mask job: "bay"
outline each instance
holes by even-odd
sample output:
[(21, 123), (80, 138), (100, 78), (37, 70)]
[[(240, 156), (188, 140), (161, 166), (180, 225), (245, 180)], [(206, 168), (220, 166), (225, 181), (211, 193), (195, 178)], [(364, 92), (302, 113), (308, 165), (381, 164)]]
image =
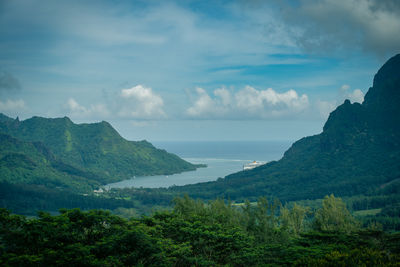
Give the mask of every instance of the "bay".
[(133, 177), (130, 179), (106, 185), (105, 189), (113, 188), (138, 187), (148, 188), (169, 187), (175, 185), (184, 185), (217, 180), (219, 178), (242, 170), (244, 165), (255, 160), (261, 162), (266, 163), (270, 161), (280, 159), (285, 151), (290, 147), (292, 141), (209, 141), (195, 142), (152, 142), (157, 148), (164, 149), (171, 153), (173, 153), (190, 162), (196, 164), (207, 164), (207, 168), (199, 168), (194, 171), (187, 172), (171, 175), (164, 175)]

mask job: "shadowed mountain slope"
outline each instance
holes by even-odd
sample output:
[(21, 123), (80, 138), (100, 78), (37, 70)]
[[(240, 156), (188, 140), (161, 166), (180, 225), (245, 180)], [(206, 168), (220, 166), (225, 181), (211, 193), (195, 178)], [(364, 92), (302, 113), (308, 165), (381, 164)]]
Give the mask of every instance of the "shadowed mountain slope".
[(400, 53), (387, 61), (381, 68), (375, 76), (373, 84), (366, 95), (363, 104), (356, 103), (352, 104), (347, 100), (330, 114), (321, 134), (303, 138), (294, 143), (281, 160), (269, 163), (249, 171), (242, 171), (228, 176), (215, 182), (204, 183), (174, 188), (170, 190), (188, 192), (193, 197), (211, 198), (223, 196), (239, 200), (246, 198), (255, 198), (263, 195), (280, 198), (282, 200), (316, 199), (332, 193), (341, 196), (346, 196), (376, 192), (388, 186), (398, 186), (400, 178)]

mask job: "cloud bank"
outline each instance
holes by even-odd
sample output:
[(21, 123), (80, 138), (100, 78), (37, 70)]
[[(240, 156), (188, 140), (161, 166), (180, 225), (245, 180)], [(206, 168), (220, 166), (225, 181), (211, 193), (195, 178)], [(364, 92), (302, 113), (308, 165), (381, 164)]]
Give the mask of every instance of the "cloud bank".
[[(164, 99), (151, 88), (139, 84), (127, 89), (121, 89), (118, 93), (109, 99), (108, 104), (98, 103), (86, 107), (73, 98), (69, 98), (64, 106), (71, 117), (79, 119), (102, 119), (114, 117), (134, 121), (136, 126), (148, 125), (146, 121), (173, 119), (214, 120), (272, 120), (276, 119), (319, 118), (326, 119), (333, 110), (347, 99), (353, 102), (363, 103), (364, 93), (359, 89), (352, 90), (349, 85), (342, 85), (337, 91), (337, 99), (329, 100), (320, 100), (310, 101), (306, 94), (300, 94), (293, 89), (283, 92), (278, 92), (271, 88), (259, 90), (251, 86), (246, 86), (240, 90), (221, 88), (215, 89), (210, 93), (198, 86), (193, 92), (189, 92), (191, 99), (189, 106), (181, 105), (175, 109), (175, 113), (180, 115), (171, 116), (164, 111)], [(5, 102), (0, 102), (0, 111), (24, 108), (25, 104), (22, 100), (16, 101), (9, 100)], [(167, 106), (178, 106), (171, 99)], [(173, 99), (179, 103), (182, 99)]]
[(158, 119), (165, 118), (166, 114), (163, 109), (164, 102), (161, 96), (153, 92), (151, 88), (142, 85), (138, 85), (131, 88), (120, 90), (119, 94), (113, 97), (109, 102), (115, 104), (102, 104), (104, 103), (93, 104), (88, 107), (80, 104), (73, 98), (68, 99), (65, 106), (69, 115), (76, 118), (99, 118), (103, 119), (111, 116), (115, 116), (120, 118), (141, 120), (144, 119)]
[(70, 116), (80, 118), (107, 118), (110, 114), (110, 113), (107, 108), (104, 104), (99, 104), (91, 105), (88, 107), (83, 106), (78, 103), (74, 98), (69, 98), (66, 104), (66, 107), (68, 111)]
[[(248, 119), (253, 120), (268, 119), (291, 118), (297, 117), (309, 108), (309, 101), (308, 96), (304, 94), (300, 95), (293, 89), (280, 93), (271, 88), (263, 90), (258, 90), (251, 86), (247, 86), (242, 89), (237, 91), (220, 88), (216, 89), (210, 94), (204, 89), (199, 87), (195, 89), (195, 94), (192, 102), (189, 107), (180, 106), (177, 110), (179, 114), (175, 119), (204, 119), (217, 120), (224, 119), (233, 120)], [(66, 108), (69, 115), (75, 118), (107, 118), (111, 116), (115, 116), (122, 119), (127, 119), (136, 121), (145, 120), (162, 120), (170, 118), (164, 110), (164, 99), (150, 88), (139, 84), (131, 88), (120, 90), (118, 94), (113, 97), (108, 105), (100, 103), (86, 107), (73, 98), (68, 99), (64, 107)]]
[(281, 93), (277, 92), (271, 88), (264, 90), (258, 90), (250, 86), (246, 86), (245, 88), (236, 92), (232, 92), (224, 88), (214, 90), (211, 96), (202, 88), (197, 88), (196, 91), (197, 96), (191, 107), (187, 108), (186, 113), (190, 118), (207, 119), (269, 119), (289, 117), (294, 117), (308, 108), (309, 104), (308, 96), (304, 94), (300, 96), (296, 91), (291, 90)]
[(151, 88), (142, 85), (138, 85), (131, 88), (122, 90), (120, 95), (123, 100), (123, 104), (118, 114), (123, 117), (133, 118), (138, 119), (161, 118), (165, 117), (166, 115), (163, 109), (164, 102), (160, 95), (154, 93)]
[(0, 111), (3, 112), (8, 112), (12, 113), (19, 112), (27, 108), (24, 101), (20, 99), (18, 100), (11, 100), (9, 99), (5, 101), (4, 102), (0, 100)]

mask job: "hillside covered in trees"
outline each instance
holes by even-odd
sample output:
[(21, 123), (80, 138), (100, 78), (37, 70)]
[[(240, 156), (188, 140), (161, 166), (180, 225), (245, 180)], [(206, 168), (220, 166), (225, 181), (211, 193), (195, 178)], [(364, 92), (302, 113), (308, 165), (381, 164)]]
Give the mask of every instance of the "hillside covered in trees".
[(104, 184), (141, 175), (170, 174), (193, 170), (197, 167), (175, 155), (156, 148), (147, 141), (134, 142), (125, 140), (118, 133), (109, 123), (104, 122), (89, 124), (74, 124), (68, 117), (52, 119), (35, 117), (22, 121), (0, 114), (0, 181), (15, 184), (27, 184), (42, 185), (52, 188), (61, 188), (79, 192), (87, 192)]
[(209, 199), (224, 197), (234, 200), (255, 199), (260, 196), (276, 197), (283, 201), (321, 198), (325, 195), (333, 193), (339, 196), (396, 194), (400, 193), (400, 53), (387, 61), (379, 70), (374, 78), (373, 85), (368, 91), (362, 104), (346, 101), (331, 113), (320, 134), (303, 138), (294, 143), (281, 160), (272, 162), (252, 170), (235, 173), (217, 181), (172, 188), (173, 192), (188, 192), (191, 196)]

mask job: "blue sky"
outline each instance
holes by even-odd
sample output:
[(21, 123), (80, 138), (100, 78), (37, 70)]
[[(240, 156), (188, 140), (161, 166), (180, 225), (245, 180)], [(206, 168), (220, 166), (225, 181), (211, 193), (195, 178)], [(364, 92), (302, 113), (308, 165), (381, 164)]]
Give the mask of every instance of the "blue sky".
[(244, 1), (63, 1), (38, 0), (5, 0), (0, 2), (0, 112), (23, 119), (35, 116), (55, 117), (68, 116), (75, 122), (108, 121), (129, 140), (295, 140), (304, 136), (319, 133), (330, 111), (347, 98), (355, 102), (362, 102), (363, 96), (371, 85), (373, 76), (381, 65), (400, 50), (400, 3), (394, 0), (380, 1), (376, 0)]

